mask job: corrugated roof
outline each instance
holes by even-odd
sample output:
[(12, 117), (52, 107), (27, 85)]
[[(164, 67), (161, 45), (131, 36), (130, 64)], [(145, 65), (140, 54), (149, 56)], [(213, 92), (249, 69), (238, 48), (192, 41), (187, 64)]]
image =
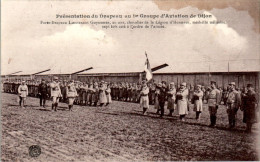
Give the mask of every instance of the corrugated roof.
[(110, 73), (138, 73), (144, 71), (144, 66), (140, 66), (133, 65), (129, 66), (119, 67), (118, 66), (102, 67), (93, 67), (93, 69), (91, 70), (79, 73), (78, 74), (80, 75), (93, 74)]
[(13, 75), (30, 75), (43, 71), (48, 70), (46, 69), (38, 70), (32, 69), (30, 70), (22, 71), (16, 74)]
[(79, 71), (89, 68), (89, 66), (83, 66), (79, 67), (67, 66), (69, 67), (63, 66), (65, 67), (55, 67), (53, 68), (49, 71), (39, 74), (40, 75), (50, 75), (59, 74), (63, 74), (67, 75), (66, 74), (68, 75), (76, 72)]

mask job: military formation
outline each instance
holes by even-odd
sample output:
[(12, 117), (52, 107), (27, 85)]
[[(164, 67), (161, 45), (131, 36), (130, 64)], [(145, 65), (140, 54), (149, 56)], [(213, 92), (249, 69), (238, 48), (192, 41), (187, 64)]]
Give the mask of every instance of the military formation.
[(143, 81), (140, 83), (130, 83), (126, 82), (112, 83), (103, 81), (86, 83), (72, 80), (68, 81), (63, 81), (54, 76), (52, 81), (48, 82), (43, 79), (40, 81), (25, 81), (9, 82), (7, 81), (2, 84), (3, 92), (18, 94), (20, 107), (24, 108), (25, 106), (27, 96), (32, 96), (40, 98), (40, 106), (46, 108), (46, 99), (51, 99), (52, 103), (51, 110), (57, 112), (58, 102), (67, 102), (69, 111), (73, 111), (73, 105), (90, 106), (100, 107), (107, 106), (114, 100), (126, 102), (130, 102), (139, 103), (144, 115), (146, 115), (150, 105), (154, 105), (154, 107), (156, 112), (162, 119), (165, 114), (165, 107), (167, 107), (169, 113), (168, 116), (173, 116), (173, 112), (176, 111), (181, 121), (185, 121), (186, 116), (190, 110), (190, 105), (194, 104), (193, 109), (196, 113), (195, 119), (199, 122), (201, 114), (203, 111), (203, 105), (207, 102), (209, 113), (210, 122), (209, 127), (215, 127), (217, 123), (217, 114), (219, 107), (221, 104), (225, 105), (229, 123), (229, 128), (232, 129), (236, 126), (236, 115), (238, 110), (243, 111), (244, 116), (243, 121), (247, 126), (246, 132), (251, 132), (252, 125), (257, 122), (258, 103), (256, 93), (252, 84), (248, 84), (242, 91), (238, 88), (236, 86), (235, 82), (231, 82), (227, 87), (223, 89), (217, 86), (216, 82), (212, 81), (209, 87), (205, 87), (201, 85), (192, 86), (187, 86), (186, 82), (181, 83), (179, 86), (172, 82), (168, 84), (164, 81), (159, 83)]

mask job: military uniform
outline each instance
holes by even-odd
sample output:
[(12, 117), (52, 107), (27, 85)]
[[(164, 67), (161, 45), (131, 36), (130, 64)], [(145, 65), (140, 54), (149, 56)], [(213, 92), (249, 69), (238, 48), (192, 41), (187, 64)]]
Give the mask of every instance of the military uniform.
[(99, 89), (98, 84), (96, 81), (94, 84), (92, 98), (92, 102), (94, 102), (94, 106), (98, 106), (97, 105), (99, 98)]
[(160, 90), (158, 96), (159, 105), (161, 114), (160, 113), (160, 117), (163, 117), (164, 115), (164, 110), (165, 102), (167, 99), (167, 92), (166, 87), (158, 87)]
[[(175, 105), (176, 94), (176, 90), (173, 86), (173, 88), (170, 87), (167, 92), (167, 102), (168, 100), (167, 105), (167, 107), (169, 110), (170, 111), (169, 116), (172, 116), (173, 111), (174, 113)], [(174, 85), (174, 83), (172, 83), (170, 84)]]
[(68, 106), (70, 111), (72, 110), (74, 101), (78, 94), (77, 93), (76, 87), (75, 86), (73, 82), (72, 82), (68, 84), (66, 88), (66, 95), (68, 99)]
[(45, 105), (48, 93), (48, 88), (46, 87), (48, 87), (46, 83), (41, 83), (38, 88), (39, 95), (40, 99), (40, 106), (46, 107), (45, 106)]
[(143, 108), (143, 114), (146, 115), (146, 112), (149, 107), (149, 96), (148, 98), (149, 91), (149, 87), (148, 89), (147, 85), (143, 85), (140, 93), (140, 107)]
[[(247, 131), (250, 132), (251, 132), (252, 124), (257, 123), (258, 121), (257, 116), (257, 112), (259, 111), (257, 103), (257, 96), (255, 92), (256, 91), (251, 90), (247, 92), (244, 97), (243, 97), (241, 110), (243, 111), (243, 122), (247, 124)], [(253, 86), (251, 85), (249, 84), (249, 86)]]
[(196, 119), (199, 120), (200, 118), (200, 114), (203, 110), (203, 100), (202, 102), (203, 96), (203, 90), (202, 92), (201, 87), (200, 85), (196, 85), (198, 86), (196, 87), (200, 89), (196, 89), (193, 94), (193, 98), (192, 101), (194, 105), (194, 110), (196, 113)]
[[(58, 82), (54, 80), (51, 84), (50, 82), (51, 93), (52, 101), (52, 111), (54, 108), (54, 111), (57, 111), (57, 107), (59, 102), (59, 98), (62, 97), (60, 86), (59, 82)], [(57, 79), (56, 77), (53, 79)]]
[(112, 103), (111, 90), (110, 86), (108, 85), (106, 90), (105, 90), (107, 101), (107, 102), (106, 106), (111, 103)]
[(20, 100), (19, 102), (20, 106), (24, 107), (25, 101), (28, 94), (28, 88), (26, 84), (23, 85), (23, 84), (19, 86), (18, 89), (19, 96)]
[(188, 113), (188, 98), (189, 92), (187, 88), (186, 87), (186, 82), (185, 84), (183, 83), (182, 82), (183, 88), (181, 88), (177, 91), (176, 95), (177, 107), (178, 113), (180, 116), (180, 118), (183, 122), (185, 117)]
[(235, 127), (236, 117), (237, 112), (241, 105), (241, 98), (239, 92), (234, 89), (232, 90), (228, 93), (227, 102), (227, 111), (229, 123), (230, 128), (231, 128)]
[(135, 83), (134, 83), (132, 87), (132, 102), (137, 102), (137, 95), (138, 97), (137, 91), (137, 87)]
[(160, 109), (159, 102), (160, 86), (159, 88), (157, 85), (155, 92), (154, 106), (154, 107), (157, 111), (156, 114), (159, 114)]
[(127, 101), (131, 102), (132, 100), (132, 86), (130, 82), (127, 88), (127, 95), (128, 93), (127, 97), (128, 97)]
[(87, 93), (87, 102), (88, 100), (87, 105), (90, 105), (91, 107), (92, 103), (92, 96), (94, 93), (93, 83), (90, 83)]
[(106, 102), (107, 104), (107, 99), (105, 91), (106, 91), (106, 87), (104, 83), (101, 83), (99, 90), (99, 100), (100, 106), (103, 106)]
[(117, 84), (114, 85), (115, 93), (115, 100), (119, 100), (119, 93), (120, 95), (119, 89), (119, 85)]
[[(211, 88), (208, 92), (208, 107), (210, 116), (210, 120), (211, 122), (210, 126), (214, 126), (216, 125), (216, 121), (217, 117), (216, 116), (218, 108), (218, 106), (220, 102), (220, 91), (216, 88)], [(217, 82), (212, 82), (215, 83)]]
[(88, 85), (84, 83), (82, 87), (80, 88), (82, 88), (83, 102), (84, 102), (83, 105), (87, 105), (88, 101), (87, 99), (89, 99), (87, 97)]

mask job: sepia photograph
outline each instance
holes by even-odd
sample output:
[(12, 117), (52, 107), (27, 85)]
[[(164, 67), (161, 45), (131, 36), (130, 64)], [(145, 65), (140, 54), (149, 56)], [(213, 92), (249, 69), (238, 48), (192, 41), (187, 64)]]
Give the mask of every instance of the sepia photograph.
[(131, 0), (36, 0), (2, 0), (1, 5), (1, 115), (1, 161), (38, 161), (43, 162), (84, 161), (89, 162), (98, 161), (247, 161), (260, 161), (259, 121), (260, 117), (259, 107), (260, 51), (260, 0), (147, 0), (143, 1)]

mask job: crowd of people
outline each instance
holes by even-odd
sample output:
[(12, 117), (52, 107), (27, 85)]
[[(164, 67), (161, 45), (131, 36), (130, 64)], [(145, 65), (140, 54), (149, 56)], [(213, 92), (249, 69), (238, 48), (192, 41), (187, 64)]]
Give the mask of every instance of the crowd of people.
[(52, 99), (52, 110), (57, 112), (58, 102), (67, 102), (69, 111), (72, 111), (74, 104), (85, 106), (108, 106), (114, 100), (139, 103), (143, 111), (143, 114), (146, 115), (150, 105), (154, 105), (157, 114), (163, 118), (166, 106), (169, 111), (169, 116), (172, 116), (176, 109), (181, 121), (185, 121), (186, 116), (190, 110), (190, 105), (193, 104), (193, 109), (196, 113), (195, 119), (199, 122), (201, 114), (203, 111), (203, 104), (207, 102), (210, 118), (210, 126), (215, 128), (217, 119), (217, 112), (220, 104), (225, 105), (228, 116), (230, 129), (234, 128), (236, 123), (236, 115), (239, 108), (244, 114), (243, 121), (247, 126), (247, 131), (251, 132), (252, 124), (257, 122), (257, 112), (259, 111), (258, 107), (257, 96), (252, 84), (249, 84), (241, 90), (237, 88), (235, 82), (230, 82), (229, 86), (223, 89), (219, 87), (218, 89), (215, 81), (211, 81), (210, 87), (205, 87), (201, 85), (191, 86), (188, 87), (186, 82), (184, 82), (178, 86), (173, 82), (168, 84), (164, 81), (158, 83), (143, 81), (140, 83), (129, 83), (125, 82), (115, 83), (111, 83), (103, 81), (86, 83), (72, 80), (68, 81), (62, 81), (57, 78), (59, 77), (54, 77), (52, 82), (46, 82), (43, 78), (41, 82), (38, 81), (4, 82), (3, 87), (4, 92), (13, 93), (18, 93), (20, 99), (19, 103), (21, 107), (24, 107), (25, 101), (27, 96), (34, 96), (40, 98), (40, 106), (46, 107), (46, 99)]

